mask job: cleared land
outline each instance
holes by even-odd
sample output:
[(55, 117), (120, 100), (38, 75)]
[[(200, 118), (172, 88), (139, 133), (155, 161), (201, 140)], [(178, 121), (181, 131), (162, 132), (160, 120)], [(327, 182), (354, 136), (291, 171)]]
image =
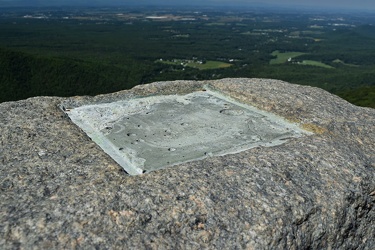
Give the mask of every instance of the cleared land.
[(346, 66), (355, 67), (359, 67), (359, 65), (345, 63), (345, 62), (339, 59), (335, 59), (337, 60), (334, 60), (331, 62), (341, 64)]
[(286, 52), (282, 53), (277, 50), (271, 53), (273, 54), (270, 55), (277, 56), (277, 58), (270, 60), (270, 64), (281, 64), (287, 62), (289, 58), (294, 58), (305, 54), (307, 53), (297, 52)]
[[(282, 64), (288, 62), (289, 59), (297, 57), (303, 55), (307, 54), (306, 53), (298, 52), (286, 52), (282, 53), (277, 50), (277, 51), (272, 52), (272, 54), (270, 55), (277, 56), (277, 58), (273, 59), (270, 60), (270, 64)], [(305, 65), (314, 66), (332, 69), (333, 67), (331, 66), (318, 61), (310, 60), (304, 60), (301, 62), (297, 62), (297, 64), (301, 65)]]
[(331, 66), (323, 63), (321, 62), (316, 61), (312, 60), (304, 60), (299, 64), (305, 65), (314, 66), (326, 68), (330, 69), (334, 69), (335, 68)]
[(195, 68), (201, 70), (216, 69), (223, 68), (227, 68), (232, 66), (232, 64), (227, 63), (219, 61), (205, 61), (207, 62), (194, 61), (177, 59), (172, 61), (166, 60), (162, 61), (158, 60), (157, 62), (166, 64), (175, 65), (182, 65), (180, 66)]

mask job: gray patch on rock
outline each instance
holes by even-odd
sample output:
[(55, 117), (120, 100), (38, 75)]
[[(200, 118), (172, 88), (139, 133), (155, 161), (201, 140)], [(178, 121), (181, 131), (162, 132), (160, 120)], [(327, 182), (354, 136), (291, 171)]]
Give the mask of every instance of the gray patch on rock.
[(208, 156), (216, 156), (236, 153), (259, 146), (269, 147), (285, 143), (288, 139), (301, 136), (309, 133), (275, 115), (257, 109), (251, 106), (236, 102), (229, 97), (209, 90), (182, 95), (167, 95), (139, 98), (101, 104), (92, 104), (65, 111), (74, 122), (81, 128), (107, 153), (131, 175), (143, 174), (144, 170), (148, 172), (195, 160), (200, 160)]

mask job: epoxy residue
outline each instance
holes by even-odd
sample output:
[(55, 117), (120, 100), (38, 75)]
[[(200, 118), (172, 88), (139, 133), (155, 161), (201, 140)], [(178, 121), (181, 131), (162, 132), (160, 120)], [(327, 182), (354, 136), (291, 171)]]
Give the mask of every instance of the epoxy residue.
[(176, 95), (145, 97), (104, 104), (96, 104), (78, 107), (67, 112), (71, 119), (87, 133), (98, 145), (121, 165), (129, 174), (134, 175), (159, 169), (184, 162), (201, 159), (211, 156), (235, 153), (258, 146), (272, 146), (281, 144), (291, 137), (299, 137), (307, 133), (296, 126), (274, 115), (258, 110), (251, 106), (239, 103), (214, 91), (202, 91), (181, 96)]

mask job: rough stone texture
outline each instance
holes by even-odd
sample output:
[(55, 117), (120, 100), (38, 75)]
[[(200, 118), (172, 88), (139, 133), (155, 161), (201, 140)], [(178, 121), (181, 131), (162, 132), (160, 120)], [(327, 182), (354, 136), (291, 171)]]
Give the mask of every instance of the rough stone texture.
[[(55, 249), (78, 248), (87, 249), (128, 248), (141, 249), (308, 249), (375, 249), (375, 109), (357, 107), (320, 89), (289, 84), (281, 81), (261, 79), (224, 79), (216, 81), (195, 82), (191, 81), (164, 82), (138, 86), (131, 90), (94, 97), (78, 97), (68, 98), (38, 97), (20, 101), (0, 104), (0, 243), (1, 249), (34, 248)], [(93, 102), (105, 102), (129, 97), (162, 94), (188, 93), (201, 88), (206, 84), (241, 101), (284, 117), (313, 132), (311, 136), (292, 139), (285, 144), (269, 148), (255, 148), (236, 154), (209, 158), (142, 175), (131, 177), (82, 132), (60, 109), (60, 105), (73, 107)]]

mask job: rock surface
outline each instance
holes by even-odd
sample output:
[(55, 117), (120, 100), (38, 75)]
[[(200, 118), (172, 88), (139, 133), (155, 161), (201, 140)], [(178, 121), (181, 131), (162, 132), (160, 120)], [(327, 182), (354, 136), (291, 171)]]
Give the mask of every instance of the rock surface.
[[(375, 249), (375, 110), (355, 106), (320, 89), (290, 84), (281, 81), (262, 79), (224, 79), (215, 81), (186, 81), (164, 82), (138, 86), (130, 90), (94, 97), (74, 97), (70, 98), (38, 97), (20, 101), (0, 104), (0, 243), (2, 249), (34, 248), (45, 249), (97, 248), (150, 249), (308, 249)], [(217, 157), (212, 157), (133, 177), (128, 175), (75, 125), (69, 119), (60, 109), (60, 105), (75, 107), (93, 102), (106, 102), (130, 97), (164, 94), (189, 93), (200, 89), (206, 84), (245, 103), (281, 116), (314, 133), (308, 136), (291, 139), (287, 143), (273, 147), (258, 147), (240, 153)]]

